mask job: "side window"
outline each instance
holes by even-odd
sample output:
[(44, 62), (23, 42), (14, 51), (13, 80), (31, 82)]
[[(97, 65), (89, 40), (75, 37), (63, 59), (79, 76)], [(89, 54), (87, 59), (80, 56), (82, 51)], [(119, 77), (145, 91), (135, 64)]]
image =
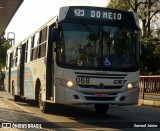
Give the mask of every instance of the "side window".
[(12, 53), (12, 58), (11, 56), (12, 61), (11, 59), (12, 63), (11, 67), (13, 67), (15, 66), (15, 56), (16, 50), (14, 49)]
[(15, 66), (19, 65), (18, 64), (18, 48), (16, 48), (15, 53)]
[(20, 63), (21, 52), (21, 48), (19, 46), (17, 49), (18, 54), (17, 59), (17, 65), (21, 64)]
[(31, 46), (32, 38), (29, 38), (26, 43), (26, 49), (25, 62), (28, 63), (30, 61), (31, 57)]
[(11, 65), (11, 69), (13, 66), (13, 56), (14, 52), (13, 51), (10, 55)]
[(13, 56), (11, 60), (12, 60), (12, 67), (20, 65), (19, 64), (19, 48), (17, 47), (18, 48), (14, 49), (13, 53), (10, 55)]
[(33, 54), (34, 42), (35, 34), (31, 39), (31, 55), (30, 60), (33, 61)]
[(45, 56), (46, 54), (46, 48), (47, 34), (47, 27), (45, 28), (44, 29), (40, 31), (40, 37), (39, 41), (40, 39), (39, 44), (38, 57), (39, 58), (41, 58)]
[(27, 42), (24, 44), (26, 44), (25, 51), (25, 63), (27, 63), (28, 57), (28, 39)]
[(30, 62), (31, 54), (31, 46), (32, 38), (29, 38), (28, 43), (28, 52), (27, 63)]
[(38, 32), (32, 37), (31, 48), (31, 61), (32, 61), (37, 59), (37, 53), (38, 47), (37, 47), (39, 40), (38, 42), (39, 38), (39, 32)]

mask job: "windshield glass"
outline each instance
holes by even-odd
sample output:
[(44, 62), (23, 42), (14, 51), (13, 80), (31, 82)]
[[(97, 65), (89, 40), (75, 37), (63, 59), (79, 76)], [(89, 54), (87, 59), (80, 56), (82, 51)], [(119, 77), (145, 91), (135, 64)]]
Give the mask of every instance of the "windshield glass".
[(74, 67), (90, 69), (96, 68), (99, 69), (120, 69), (133, 68), (137, 67), (137, 57), (136, 53), (137, 45), (137, 38), (136, 36), (137, 34), (135, 30), (128, 28), (123, 28), (115, 27), (111, 26), (86, 24), (74, 23), (62, 23), (61, 26), (60, 38), (60, 42), (58, 48), (58, 53), (57, 58), (59, 63), (64, 66), (65, 65), (70, 67), (71, 68), (76, 68)]

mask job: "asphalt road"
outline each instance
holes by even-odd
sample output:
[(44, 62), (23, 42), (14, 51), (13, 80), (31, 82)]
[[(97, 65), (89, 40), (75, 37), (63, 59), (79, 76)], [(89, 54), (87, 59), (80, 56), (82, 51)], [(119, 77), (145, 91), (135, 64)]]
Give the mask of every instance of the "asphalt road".
[[(160, 129), (160, 108), (144, 106), (137, 106), (139, 105), (131, 106), (116, 106), (114, 105), (110, 106), (108, 113), (104, 114), (105, 115), (96, 114), (94, 109), (92, 105), (89, 106), (85, 105), (81, 106), (77, 105), (75, 106), (55, 105), (57, 106), (53, 105), (52, 104), (50, 112), (47, 114), (41, 112), (38, 107), (36, 103), (32, 101), (18, 102), (15, 103), (10, 95), (6, 96), (8, 95), (6, 93), (1, 91), (0, 94), (0, 122), (3, 123), (9, 122), (13, 123), (17, 122), (21, 124), (29, 123), (30, 124), (41, 124), (42, 127), (50, 127), (52, 128), (33, 129), (36, 130), (52, 130), (50, 129), (57, 130), (84, 130), (88, 131), (97, 130), (95, 131), (104, 130), (122, 131), (125, 130), (131, 131), (133, 130), (137, 131), (138, 130), (151, 131), (155, 130), (159, 131)], [(29, 129), (23, 129), (26, 130), (31, 130)], [(151, 127), (146, 127), (148, 126), (153, 126)]]

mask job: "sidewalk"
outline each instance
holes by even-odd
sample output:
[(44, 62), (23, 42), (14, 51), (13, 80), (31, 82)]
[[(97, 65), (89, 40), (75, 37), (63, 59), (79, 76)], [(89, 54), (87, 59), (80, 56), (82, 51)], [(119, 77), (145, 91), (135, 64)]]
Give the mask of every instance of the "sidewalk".
[(13, 99), (13, 97), (10, 93), (6, 92), (3, 86), (1, 84), (0, 86), (0, 98)]
[[(138, 105), (143, 106), (149, 106), (156, 107), (160, 107), (160, 95), (153, 95), (155, 94), (151, 95), (147, 94), (144, 95), (144, 100), (143, 98), (143, 94), (140, 93), (139, 96), (139, 100)], [(0, 98), (3, 98), (1, 97), (8, 99), (13, 99), (13, 96), (9, 93), (6, 92), (3, 86), (0, 86)]]
[(160, 95), (152, 94), (146, 94), (145, 93), (144, 98), (143, 100), (143, 95), (141, 92), (139, 95), (139, 101), (138, 105), (143, 106), (149, 106), (156, 107), (160, 107)]

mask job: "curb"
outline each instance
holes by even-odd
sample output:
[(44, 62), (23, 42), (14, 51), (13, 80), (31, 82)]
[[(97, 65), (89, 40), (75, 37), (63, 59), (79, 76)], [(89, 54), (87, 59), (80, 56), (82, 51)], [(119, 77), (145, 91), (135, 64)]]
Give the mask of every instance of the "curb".
[(156, 107), (160, 107), (160, 101), (147, 100), (139, 99), (138, 105), (143, 106), (149, 106)]
[(17, 104), (13, 102), (12, 102), (6, 98), (3, 99), (5, 100), (17, 107), (24, 111), (28, 113), (34, 113), (25, 108), (21, 106), (20, 106)]

